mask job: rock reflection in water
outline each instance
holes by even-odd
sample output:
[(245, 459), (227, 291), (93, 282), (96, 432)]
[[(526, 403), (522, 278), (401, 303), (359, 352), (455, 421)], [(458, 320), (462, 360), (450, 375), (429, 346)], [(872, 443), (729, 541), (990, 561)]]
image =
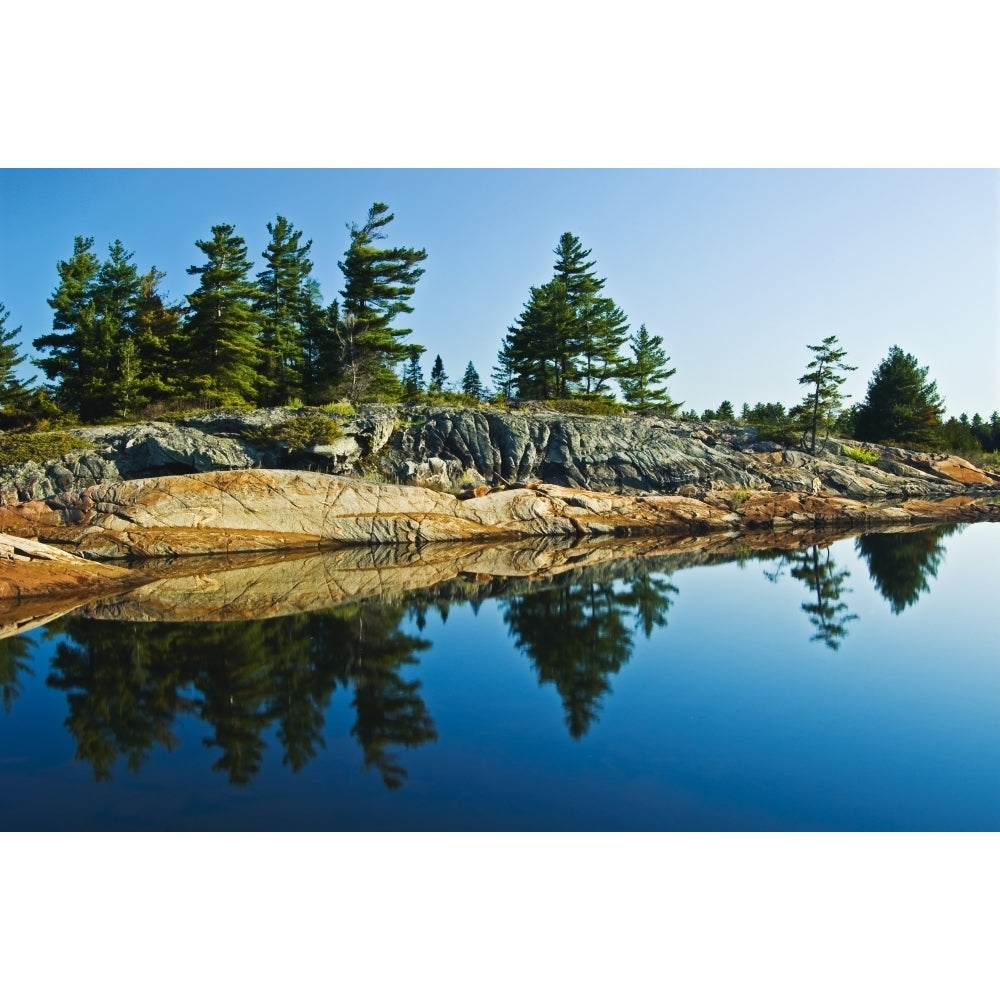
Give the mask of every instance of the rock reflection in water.
[[(208, 729), (202, 741), (214, 754), (212, 768), (245, 786), (262, 770), (270, 739), (280, 744), (282, 765), (298, 772), (324, 748), (328, 713), (338, 687), (349, 697), (354, 720), (349, 731), (361, 751), (362, 768), (377, 773), (388, 789), (400, 788), (408, 778), (402, 755), (438, 738), (420, 680), (404, 677), (403, 668), (417, 665), (431, 645), (422, 635), (429, 609), (445, 620), (451, 607), (496, 601), (514, 646), (528, 657), (541, 685), (553, 685), (562, 700), (568, 734), (578, 741), (595, 725), (612, 679), (633, 656), (637, 635), (665, 628), (678, 589), (670, 575), (683, 568), (733, 561), (766, 561), (769, 580), (787, 574), (807, 587), (811, 596), (800, 605), (815, 630), (811, 638), (836, 651), (849, 634), (848, 573), (831, 556), (831, 536), (792, 534), (732, 538), (604, 540), (584, 543), (547, 538), (520, 545), (425, 546), (419, 549), (356, 548), (306, 555), (184, 560), (145, 568), (161, 579), (122, 595), (104, 599), (33, 632), (55, 642), (46, 684), (67, 697), (66, 727), (98, 782), (110, 779), (118, 762), (138, 773), (155, 752), (177, 748), (179, 721), (195, 717)], [(951, 525), (921, 532), (863, 536), (855, 549), (868, 560), (872, 580), (896, 613), (915, 602), (936, 572)], [(10, 713), (31, 670), (36, 643), (31, 635), (14, 634), (0, 642), (0, 693)]]

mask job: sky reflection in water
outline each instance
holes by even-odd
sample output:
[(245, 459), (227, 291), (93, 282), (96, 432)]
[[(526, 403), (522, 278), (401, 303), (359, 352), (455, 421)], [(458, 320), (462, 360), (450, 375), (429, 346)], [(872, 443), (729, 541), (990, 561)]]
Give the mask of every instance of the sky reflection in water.
[(72, 615), (0, 644), (0, 829), (348, 829), (953, 830), (1000, 829), (1000, 674), (991, 635), (991, 567), (1000, 556), (1000, 527), (987, 525), (859, 537), (797, 552), (681, 569), (663, 560), (569, 572), (554, 582), (461, 580), (395, 599), (246, 622), (121, 622)]

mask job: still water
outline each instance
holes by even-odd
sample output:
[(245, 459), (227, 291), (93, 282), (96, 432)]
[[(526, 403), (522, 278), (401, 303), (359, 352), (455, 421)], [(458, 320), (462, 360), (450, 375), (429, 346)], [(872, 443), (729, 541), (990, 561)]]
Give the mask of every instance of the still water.
[[(1000, 830), (1000, 663), (994, 566), (1000, 565), (1000, 524), (846, 538), (783, 553), (775, 549), (708, 557), (696, 553), (625, 559), (567, 568), (552, 579), (466, 574), (376, 599), (279, 605), (244, 584), (236, 603), (250, 619), (185, 621), (183, 589), (213, 588), (211, 573), (139, 602), (104, 601), (0, 642), (0, 830)], [(279, 568), (294, 594), (298, 563)]]

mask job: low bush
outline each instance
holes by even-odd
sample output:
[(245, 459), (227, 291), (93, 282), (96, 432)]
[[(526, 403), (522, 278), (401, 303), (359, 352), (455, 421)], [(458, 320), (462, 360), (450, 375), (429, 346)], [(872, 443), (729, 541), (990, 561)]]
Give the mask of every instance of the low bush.
[(878, 460), (880, 454), (876, 451), (862, 447), (845, 446), (843, 450), (844, 456), (865, 465), (874, 465)]
[(302, 451), (313, 446), (331, 444), (338, 440), (342, 435), (340, 427), (329, 417), (321, 413), (309, 413), (297, 415), (279, 424), (261, 428), (247, 435), (252, 442), (262, 447), (284, 446), (292, 453)]
[(92, 443), (83, 438), (69, 433), (56, 431), (38, 433), (14, 432), (0, 435), (0, 466), (10, 466), (32, 461), (41, 464), (60, 459), (69, 452), (92, 449)]
[(545, 400), (543, 404), (546, 408), (563, 413), (581, 415), (618, 415), (625, 412), (625, 406), (613, 399), (598, 397), (586, 398), (582, 397), (576, 398), (570, 398)]

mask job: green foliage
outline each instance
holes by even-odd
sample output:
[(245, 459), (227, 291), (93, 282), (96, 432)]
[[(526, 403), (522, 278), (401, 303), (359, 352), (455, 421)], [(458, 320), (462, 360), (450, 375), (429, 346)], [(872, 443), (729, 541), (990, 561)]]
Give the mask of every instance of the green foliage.
[(350, 417), (354, 416), (356, 412), (354, 407), (350, 403), (344, 402), (332, 402), (319, 407), (322, 412), (333, 415), (345, 417)]
[(340, 332), (343, 391), (353, 402), (365, 397), (398, 398), (402, 387), (391, 369), (407, 358), (409, 349), (403, 342), (413, 330), (393, 325), (398, 316), (414, 311), (408, 302), (424, 269), (417, 266), (427, 258), (426, 250), (403, 247), (377, 248), (377, 241), (386, 238), (383, 230), (394, 218), (384, 203), (376, 202), (369, 211), (366, 223), (362, 226), (350, 225), (351, 242), (344, 259), (337, 263), (346, 281), (341, 294), (343, 315)]
[(508, 398), (514, 395), (523, 400), (566, 398), (577, 393), (587, 396), (598, 396), (607, 392), (609, 381), (619, 376), (625, 363), (620, 351), (627, 338), (628, 319), (611, 299), (599, 294), (605, 282), (593, 274), (594, 262), (587, 259), (592, 251), (583, 249), (579, 238), (564, 232), (557, 247), (553, 278), (544, 285), (531, 287), (523, 311), (509, 330), (500, 350), (494, 379), (501, 394)]
[(207, 264), (190, 266), (186, 273), (200, 276), (199, 288), (188, 296), (190, 307), (186, 328), (188, 340), (187, 368), (192, 390), (212, 399), (220, 407), (254, 406), (263, 380), (258, 368), (260, 321), (255, 308), (261, 297), (260, 289), (247, 277), (252, 266), (248, 260), (246, 243), (230, 224), (213, 225), (211, 239), (196, 241), (196, 246), (207, 256)]
[(291, 453), (300, 452), (313, 446), (332, 444), (342, 436), (342, 432), (338, 424), (322, 413), (301, 413), (279, 424), (263, 428), (248, 436), (254, 443), (266, 447), (281, 445), (287, 448)]
[(675, 412), (682, 404), (673, 402), (666, 388), (656, 384), (664, 382), (676, 373), (676, 368), (667, 369), (668, 357), (662, 347), (662, 337), (649, 334), (643, 323), (630, 340), (633, 360), (620, 366), (619, 380), (625, 400), (640, 412), (655, 410), (669, 414)]
[(59, 460), (72, 451), (93, 450), (93, 444), (85, 439), (69, 433), (61, 432), (13, 432), (0, 435), (0, 466), (12, 466), (27, 462), (35, 462), (39, 464)]
[(936, 383), (927, 381), (927, 367), (921, 368), (915, 357), (902, 351), (898, 346), (892, 346), (888, 355), (879, 365), (868, 384), (867, 396), (857, 412), (855, 434), (861, 440), (880, 442), (884, 441), (919, 447), (932, 447), (941, 442), (941, 419), (943, 403), (937, 391)]
[(470, 360), (464, 373), (461, 385), (461, 389), (463, 394), (470, 397), (478, 402), (485, 400), (486, 396), (486, 392), (476, 369)]
[(293, 229), (287, 219), (278, 214), (275, 223), (266, 224), (271, 239), (263, 254), (268, 267), (256, 276), (261, 294), (254, 304), (259, 318), (263, 368), (260, 392), (260, 403), (269, 406), (283, 406), (302, 395), (306, 360), (304, 345), (307, 329), (313, 317), (312, 312), (314, 286), (308, 280), (313, 266), (308, 256), (312, 241), (300, 245), (302, 233)]
[(437, 355), (434, 360), (430, 375), (429, 390), (433, 392), (442, 392), (447, 381), (447, 377), (441, 356)]
[(561, 413), (585, 415), (622, 415), (625, 411), (625, 407), (620, 403), (608, 397), (601, 397), (589, 398), (579, 396), (560, 399), (550, 399), (542, 401), (542, 405), (546, 408)]
[(815, 357), (806, 365), (806, 372), (799, 380), (799, 384), (813, 386), (796, 411), (798, 424), (801, 431), (801, 443), (804, 448), (814, 454), (817, 450), (819, 434), (824, 434), (827, 439), (845, 398), (839, 388), (846, 380), (846, 376), (838, 373), (856, 370), (856, 366), (849, 366), (842, 361), (847, 352), (837, 346), (837, 336), (830, 335), (817, 345), (807, 345)]
[(717, 420), (732, 423), (736, 422), (736, 415), (732, 403), (728, 400), (723, 400), (717, 410), (706, 409), (701, 416), (701, 420)]
[(34, 376), (26, 380), (15, 376), (15, 368), (26, 360), (26, 356), (19, 353), (19, 341), (21, 326), (7, 331), (6, 324), (10, 314), (0, 301), (0, 428), (24, 426), (32, 422), (31, 410), (33, 397), (30, 387), (35, 380)]
[(862, 447), (846, 446), (843, 449), (843, 455), (860, 463), (866, 465), (873, 465), (879, 460), (879, 452)]
[(403, 394), (403, 400), (407, 403), (413, 403), (422, 397), (426, 390), (425, 382), (420, 362), (421, 348), (414, 346), (409, 349), (409, 360), (405, 366), (402, 380)]

